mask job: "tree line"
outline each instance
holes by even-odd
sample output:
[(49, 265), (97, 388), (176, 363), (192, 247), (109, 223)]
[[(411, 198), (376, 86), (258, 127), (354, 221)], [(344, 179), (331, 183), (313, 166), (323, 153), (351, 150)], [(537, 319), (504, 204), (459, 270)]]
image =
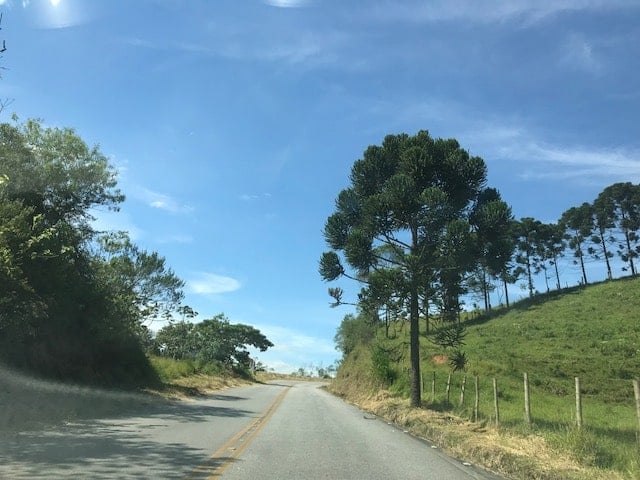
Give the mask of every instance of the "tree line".
[(359, 317), (346, 317), (335, 338), (345, 354), (352, 347), (353, 331), (368, 335), (370, 331), (360, 318), (389, 327), (391, 320), (409, 318), (411, 405), (420, 406), (419, 320), (424, 319), (426, 336), (435, 344), (452, 350), (450, 357), (453, 369), (465, 368), (466, 358), (460, 347), (464, 344), (464, 327), (459, 319), (465, 300), (472, 293), (479, 293), (487, 310), (491, 308), (490, 295), (501, 282), (508, 302), (508, 285), (525, 278), (530, 296), (535, 294), (534, 277), (543, 271), (547, 282), (553, 272), (560, 289), (559, 261), (569, 250), (583, 269), (583, 282), (588, 283), (583, 263), (588, 255), (606, 262), (610, 279), (613, 275), (609, 261), (616, 251), (635, 276), (640, 220), (640, 187), (627, 183), (616, 184), (606, 188), (594, 203), (567, 210), (557, 224), (548, 225), (529, 217), (515, 221), (510, 207), (495, 188), (486, 185), (487, 169), (482, 158), (469, 155), (455, 139), (433, 139), (426, 130), (413, 135), (386, 135), (381, 145), (369, 146), (351, 168), (350, 186), (339, 193), (335, 202), (335, 211), (325, 222), (324, 237), (330, 249), (320, 257), (319, 273), (326, 282), (348, 277), (362, 286), (356, 298), (345, 300), (342, 287), (328, 288), (335, 306), (347, 303), (358, 307)]
[(619, 258), (620, 274), (636, 276), (637, 272), (637, 259), (640, 252), (640, 186), (629, 182), (621, 182), (606, 186), (593, 202), (584, 202), (580, 206), (568, 208), (555, 223), (545, 223), (530, 217), (513, 220), (505, 244), (512, 250), (511, 259), (499, 269), (481, 269), (469, 278), (468, 286), (470, 291), (480, 292), (484, 302), (484, 310), (491, 310), (490, 294), (497, 283), (503, 283), (505, 303), (509, 307), (508, 285), (523, 279), (530, 298), (536, 294), (535, 278), (541, 274), (547, 291), (563, 289), (559, 265), (563, 262), (578, 266), (580, 271), (580, 284), (585, 285), (589, 283), (586, 266), (587, 262), (599, 262), (606, 272), (606, 277), (609, 281), (615, 277), (614, 258)]
[[(138, 383), (153, 380), (154, 374), (145, 353), (170, 354), (172, 347), (168, 333), (175, 325), (166, 327), (159, 338), (154, 338), (147, 326), (153, 320), (170, 321), (194, 310), (184, 305), (183, 282), (157, 252), (148, 251), (135, 244), (126, 232), (100, 231), (94, 227), (94, 214), (100, 210), (118, 210), (125, 197), (117, 185), (117, 172), (98, 147), (89, 147), (72, 128), (45, 128), (39, 121), (31, 120), (21, 123), (15, 117), (12, 123), (0, 123), (0, 361), (50, 377), (110, 384)], [(272, 345), (252, 327), (231, 325), (225, 318), (219, 317), (192, 326), (193, 333), (189, 356), (199, 349), (203, 358), (230, 363), (244, 361), (247, 355), (239, 345), (256, 341), (261, 349)]]

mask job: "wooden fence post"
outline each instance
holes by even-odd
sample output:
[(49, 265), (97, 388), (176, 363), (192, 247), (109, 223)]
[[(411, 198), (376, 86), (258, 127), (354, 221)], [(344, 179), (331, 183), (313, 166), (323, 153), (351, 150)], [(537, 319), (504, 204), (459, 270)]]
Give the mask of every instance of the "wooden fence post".
[(640, 447), (640, 382), (638, 379), (634, 379), (633, 382), (634, 393), (636, 406), (636, 410), (638, 421), (638, 426), (637, 439)]
[(431, 388), (432, 398), (432, 402), (435, 403), (436, 397), (436, 373), (437, 372), (433, 371), (432, 381)]
[(465, 396), (466, 378), (466, 374), (464, 374), (461, 385), (461, 391), (460, 398), (459, 407), (462, 407), (464, 404)]
[(479, 399), (479, 379), (477, 375), (474, 377), (475, 383), (475, 391), (474, 412), (474, 422), (478, 422)]
[(582, 429), (583, 420), (582, 409), (581, 394), (580, 381), (579, 377), (575, 377), (575, 388), (576, 410), (576, 420), (578, 429)]
[(493, 377), (493, 382), (494, 402), (495, 418), (496, 426), (499, 426), (499, 415), (498, 396), (498, 392), (497, 379)]
[(446, 404), (449, 405), (450, 403), (450, 395), (451, 379), (452, 375), (453, 374), (449, 373), (446, 388)]
[(524, 372), (524, 398), (525, 420), (527, 425), (531, 426), (531, 415), (530, 404), (529, 385), (528, 374)]

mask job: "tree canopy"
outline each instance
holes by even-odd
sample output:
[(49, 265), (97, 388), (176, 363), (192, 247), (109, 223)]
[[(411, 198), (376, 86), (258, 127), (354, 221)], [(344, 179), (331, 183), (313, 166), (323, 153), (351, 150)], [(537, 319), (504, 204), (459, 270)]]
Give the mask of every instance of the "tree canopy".
[[(453, 139), (433, 139), (426, 130), (413, 135), (388, 135), (380, 146), (369, 146), (352, 167), (349, 187), (340, 192), (336, 200), (336, 210), (327, 220), (324, 231), (325, 239), (331, 250), (322, 255), (319, 268), (321, 276), (329, 282), (345, 275), (364, 284), (360, 299), (368, 299), (369, 307), (377, 300), (383, 303), (393, 296), (403, 301), (410, 318), (411, 398), (413, 405), (420, 405), (418, 341), (418, 324), (420, 307), (426, 291), (432, 291), (437, 297), (443, 322), (459, 329), (460, 296), (463, 292), (463, 276), (475, 266), (480, 256), (493, 248), (487, 243), (480, 247), (483, 237), (477, 233), (490, 227), (489, 223), (496, 222), (493, 227), (500, 230), (498, 223), (509, 221), (510, 213), (492, 193), (486, 190), (486, 166), (480, 157), (471, 156)], [(477, 222), (478, 230), (474, 230), (472, 214), (476, 206), (476, 218), (486, 220), (487, 226)], [(432, 289), (425, 289), (426, 285), (437, 286)], [(345, 268), (343, 262), (349, 266), (352, 273)], [(489, 212), (496, 208), (495, 216)]]
[[(93, 213), (98, 209), (117, 210), (124, 197), (117, 185), (117, 172), (97, 147), (89, 147), (72, 129), (46, 128), (38, 121), (30, 120), (22, 124), (0, 123), (0, 359), (12, 365), (59, 378), (106, 383), (138, 382), (153, 379), (153, 373), (143, 349), (153, 350), (156, 343), (148, 327), (150, 321), (159, 319), (173, 323), (178, 316), (193, 318), (197, 314), (183, 303), (183, 283), (158, 252), (148, 251), (133, 243), (126, 232), (98, 232), (93, 227)], [(173, 356), (186, 357), (197, 351), (202, 360), (229, 363), (248, 362), (247, 344), (263, 350), (273, 345), (260, 332), (247, 325), (231, 325), (225, 317), (217, 316), (193, 328), (181, 323), (169, 325), (165, 334), (177, 332), (190, 341), (176, 350), (169, 342), (167, 347)]]

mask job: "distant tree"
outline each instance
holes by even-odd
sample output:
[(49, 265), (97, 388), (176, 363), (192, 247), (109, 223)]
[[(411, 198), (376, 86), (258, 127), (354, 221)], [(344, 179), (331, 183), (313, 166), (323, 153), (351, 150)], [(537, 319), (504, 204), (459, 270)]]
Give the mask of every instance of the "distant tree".
[(207, 363), (220, 363), (228, 367), (238, 366), (246, 367), (251, 363), (247, 347), (255, 347), (261, 351), (265, 351), (274, 345), (259, 330), (251, 326), (243, 324), (232, 324), (224, 314), (219, 314), (211, 318), (195, 324), (184, 321), (169, 324), (162, 328), (156, 336), (158, 348), (162, 355), (178, 359), (192, 359)]
[(607, 277), (610, 281), (613, 277), (610, 259), (615, 255), (610, 250), (608, 246), (616, 241), (612, 231), (616, 224), (615, 205), (613, 199), (607, 194), (601, 192), (593, 204), (593, 234), (591, 238), (592, 246), (588, 248), (588, 252), (596, 259), (604, 259), (607, 271)]
[(640, 230), (640, 185), (635, 185), (629, 182), (624, 183), (617, 183), (605, 188), (598, 198), (602, 204), (606, 205), (610, 216), (610, 220), (613, 220), (622, 233), (623, 241), (618, 247), (618, 254), (622, 260), (628, 264), (631, 275), (636, 276), (637, 270), (634, 261), (638, 256), (640, 251), (638, 230)]
[(515, 247), (511, 234), (513, 216), (510, 208), (502, 199), (498, 191), (492, 188), (486, 188), (479, 195), (473, 208), (470, 219), (475, 236), (475, 256), (478, 262), (478, 266), (475, 277), (481, 290), (486, 312), (490, 309), (490, 293), (494, 288), (491, 284), (491, 278), (496, 278), (507, 268)]
[(181, 321), (169, 324), (161, 328), (156, 335), (155, 340), (158, 350), (161, 355), (175, 359), (190, 359), (195, 360), (197, 356), (198, 352), (195, 341), (192, 335), (194, 328), (194, 324), (186, 321)]
[(162, 318), (169, 319), (173, 313), (179, 313), (186, 317), (192, 316), (195, 312), (188, 307), (181, 305), (184, 295), (182, 290), (184, 283), (166, 264), (166, 260), (156, 252), (148, 252), (133, 244), (125, 232), (117, 232), (100, 236), (102, 263), (106, 278), (112, 283), (113, 290), (118, 300), (127, 304), (123, 307), (129, 311), (129, 316), (137, 325), (145, 321)]
[[(410, 326), (411, 405), (421, 405), (419, 350), (419, 315), (424, 286), (438, 283), (443, 321), (456, 325), (459, 314), (463, 274), (474, 267), (472, 230), (469, 221), (469, 213), (486, 182), (486, 167), (482, 158), (470, 156), (455, 140), (432, 139), (427, 131), (421, 131), (413, 137), (405, 134), (386, 136), (381, 146), (370, 146), (365, 150), (363, 158), (354, 163), (350, 176), (351, 186), (339, 193), (336, 202), (336, 211), (327, 219), (324, 232), (325, 239), (332, 250), (323, 254), (320, 263), (320, 274), (327, 282), (345, 276), (366, 282), (386, 270), (397, 270), (404, 281), (395, 287), (406, 293)], [(339, 252), (355, 273), (351, 274), (344, 269)]]
[(562, 257), (566, 247), (563, 227), (557, 224), (542, 224), (540, 232), (540, 241), (538, 245), (539, 250), (539, 254), (542, 260), (541, 267), (544, 271), (547, 291), (549, 291), (548, 276), (548, 268), (553, 266), (556, 280), (556, 287), (559, 291), (561, 287), (560, 277), (558, 267), (558, 259)]
[(336, 345), (336, 349), (340, 351), (345, 356), (354, 350), (358, 344), (362, 344), (367, 345), (374, 339), (376, 326), (372, 320), (364, 314), (357, 315), (347, 314), (343, 319), (334, 338)]
[(582, 282), (585, 286), (588, 283), (587, 278), (584, 259), (585, 253), (585, 242), (590, 238), (593, 224), (593, 208), (590, 204), (585, 202), (579, 207), (572, 207), (563, 213), (559, 222), (565, 230), (565, 237), (568, 242), (568, 246), (573, 250), (575, 259), (574, 263), (579, 263), (582, 274)]
[(540, 232), (543, 223), (530, 217), (525, 217), (515, 224), (514, 234), (516, 241), (516, 254), (515, 261), (519, 264), (527, 279), (527, 287), (529, 292), (529, 296), (533, 297), (535, 290), (532, 276), (539, 272), (541, 259), (540, 256)]

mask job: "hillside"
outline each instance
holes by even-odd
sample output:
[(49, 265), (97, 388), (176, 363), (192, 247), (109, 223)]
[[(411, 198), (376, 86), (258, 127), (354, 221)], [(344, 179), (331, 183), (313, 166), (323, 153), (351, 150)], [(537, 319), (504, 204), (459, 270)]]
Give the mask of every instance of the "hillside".
[[(467, 332), (463, 349), (467, 358), (466, 372), (453, 372), (450, 399), (446, 402), (445, 385), (452, 366), (446, 361), (448, 352), (437, 348), (422, 331), (421, 344), (421, 365), (424, 381), (423, 403), (430, 410), (453, 413), (462, 419), (473, 419), (474, 375), (479, 377), (479, 420), (483, 426), (494, 426), (492, 379), (497, 378), (500, 392), (500, 425), (520, 434), (534, 433), (543, 436), (553, 448), (570, 453), (581, 464), (635, 475), (639, 474), (635, 442), (636, 419), (633, 407), (633, 392), (631, 379), (640, 375), (640, 279), (627, 278), (540, 296), (519, 302), (508, 309), (501, 309), (466, 320)], [(369, 345), (358, 345), (343, 361), (333, 388), (335, 392), (357, 402), (365, 398), (375, 398), (383, 387), (392, 395), (402, 399), (408, 397), (408, 325), (398, 322), (391, 326), (388, 339), (383, 328), (377, 330)], [(580, 377), (583, 399), (585, 428), (576, 435), (575, 420), (574, 379)], [(523, 419), (523, 376), (525, 372), (530, 376), (532, 425), (527, 427)], [(459, 405), (463, 375), (467, 376), (465, 402)], [(435, 397), (432, 393), (432, 378), (435, 378)]]
[(469, 373), (513, 376), (520, 379), (522, 372), (529, 372), (543, 389), (551, 393), (563, 394), (572, 392), (572, 383), (575, 376), (581, 377), (584, 392), (608, 401), (625, 401), (629, 396), (629, 380), (640, 375), (640, 278), (619, 280), (548, 295), (533, 301), (523, 301), (508, 310), (499, 311), (490, 317), (469, 322), (465, 350), (469, 359)]

